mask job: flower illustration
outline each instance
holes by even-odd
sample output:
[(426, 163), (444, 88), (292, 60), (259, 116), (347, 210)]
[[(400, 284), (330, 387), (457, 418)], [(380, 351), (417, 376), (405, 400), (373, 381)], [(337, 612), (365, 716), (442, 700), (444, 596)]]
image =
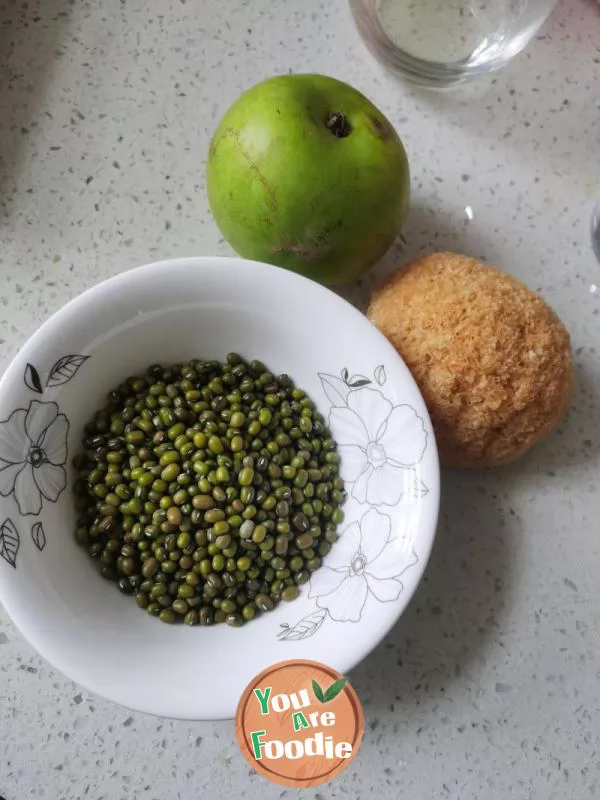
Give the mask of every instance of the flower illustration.
[(405, 470), (417, 464), (425, 452), (427, 437), (423, 421), (410, 405), (394, 405), (377, 390), (365, 386), (349, 392), (345, 406), (333, 406), (330, 412), (329, 425), (337, 442), (341, 461), (340, 475), (346, 482), (354, 484), (350, 493), (358, 502), (373, 505), (397, 505), (404, 491)]
[(328, 556), (326, 565), (321, 566), (311, 577), (309, 597), (315, 598), (318, 607), (327, 611), (332, 620), (358, 622), (369, 593), (382, 602), (395, 601), (404, 587), (399, 578), (407, 569), (417, 563), (417, 557), (412, 549), (408, 550), (406, 540), (398, 537), (390, 538), (391, 528), (391, 519), (374, 508), (365, 513), (359, 522), (354, 522), (346, 528)]
[(7, 420), (0, 422), (0, 494), (5, 497), (13, 493), (21, 515), (38, 515), (42, 507), (42, 498), (55, 502), (66, 485), (66, 471), (64, 465), (67, 459), (67, 439), (69, 424), (65, 415), (59, 412), (57, 404), (32, 400), (28, 409), (16, 409)]

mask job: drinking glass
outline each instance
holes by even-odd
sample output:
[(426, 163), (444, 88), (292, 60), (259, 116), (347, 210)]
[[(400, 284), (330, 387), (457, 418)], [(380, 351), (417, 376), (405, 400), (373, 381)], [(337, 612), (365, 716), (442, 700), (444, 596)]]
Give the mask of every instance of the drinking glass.
[(368, 48), (379, 61), (392, 70), (420, 84), (439, 88), (451, 86), (498, 69), (523, 50), (547, 18), (555, 5), (556, 0), (350, 0), (350, 7), (359, 32)]

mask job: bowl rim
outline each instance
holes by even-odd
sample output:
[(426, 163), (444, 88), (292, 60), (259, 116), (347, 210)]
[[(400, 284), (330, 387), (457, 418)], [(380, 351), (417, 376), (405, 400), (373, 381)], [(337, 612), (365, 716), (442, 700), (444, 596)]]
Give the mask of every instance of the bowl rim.
[[(310, 285), (312, 290), (320, 291), (347, 313), (349, 312), (362, 322), (368, 322), (392, 358), (396, 357), (406, 366), (404, 360), (387, 339), (358, 308), (334, 291), (306, 277), (271, 264), (236, 257), (218, 256), (188, 256), (150, 262), (115, 274), (94, 284), (75, 296), (55, 311), (31, 334), (14, 355), (0, 378), (0, 399), (13, 380), (20, 377), (18, 370), (26, 356), (34, 352), (39, 342), (53, 332), (65, 316), (74, 313), (92, 297), (110, 286), (115, 287), (136, 281), (149, 272), (159, 273), (177, 266), (219, 270), (239, 268), (241, 264), (254, 269), (268, 278), (276, 274), (279, 278), (301, 286)], [(421, 410), (432, 434), (429, 438), (431, 449), (431, 473), (427, 480), (433, 506), (429, 521), (420, 525), (419, 576), (411, 587), (405, 587), (396, 613), (378, 637), (372, 640), (364, 651), (358, 648), (341, 663), (340, 672), (349, 672), (372, 653), (392, 630), (410, 603), (423, 577), (432, 551), (438, 525), (440, 506), (440, 462), (431, 420), (420, 391), (413, 376), (407, 368), (407, 379), (412, 382), (423, 403)], [(18, 605), (11, 602), (9, 594), (4, 588), (5, 584), (0, 578), (0, 602), (19, 633), (50, 666), (89, 692), (121, 707), (150, 715), (191, 721), (225, 719), (231, 719), (231, 714), (201, 716), (195, 713), (189, 715), (160, 713), (140, 703), (126, 705), (110, 697), (105, 688), (97, 686), (77, 669), (71, 669), (68, 657), (63, 661), (58, 653), (48, 654), (44, 647), (39, 646), (18, 609)]]

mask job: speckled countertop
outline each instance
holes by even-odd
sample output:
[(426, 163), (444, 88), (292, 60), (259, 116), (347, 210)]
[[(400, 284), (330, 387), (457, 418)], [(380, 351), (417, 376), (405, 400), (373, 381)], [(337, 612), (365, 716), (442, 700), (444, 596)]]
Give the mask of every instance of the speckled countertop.
[[(407, 245), (379, 268), (428, 248), (455, 248), (499, 264), (542, 293), (569, 325), (576, 355), (577, 382), (572, 409), (561, 429), (516, 466), (489, 472), (444, 474), (440, 534), (423, 584), (399, 625), (351, 677), (364, 703), (368, 728), (359, 756), (342, 777), (305, 795), (315, 798), (358, 797), (473, 800), (583, 799), (600, 794), (600, 436), (600, 293), (593, 293), (600, 276), (589, 245), (589, 220), (595, 194), (600, 197), (600, 11), (592, 0), (565, 1), (529, 50), (495, 78), (458, 94), (429, 94), (394, 81), (367, 55), (352, 26), (346, 3), (320, 0), (104, 0), (5, 0), (0, 6), (0, 345), (2, 367), (42, 321), (82, 289), (129, 267), (166, 256), (229, 253), (209, 215), (203, 188), (203, 163), (209, 137), (222, 111), (253, 81), (279, 71), (319, 71), (345, 79), (367, 93), (389, 116), (404, 137), (413, 170), (414, 201), (406, 227)], [(8, 800), (31, 798), (110, 800), (214, 797), (267, 799), (297, 795), (266, 783), (250, 771), (235, 745), (232, 725), (172, 722), (130, 713), (89, 695), (53, 670), (24, 642), (0, 608), (0, 794)], [(357, 304), (365, 304), (372, 278), (347, 293)]]

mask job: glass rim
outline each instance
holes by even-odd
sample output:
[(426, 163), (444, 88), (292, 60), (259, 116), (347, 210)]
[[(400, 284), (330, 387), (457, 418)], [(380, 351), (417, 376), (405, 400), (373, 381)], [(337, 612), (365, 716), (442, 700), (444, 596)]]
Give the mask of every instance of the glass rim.
[[(502, 58), (487, 62), (471, 63), (468, 57), (449, 62), (426, 59), (408, 53), (393, 42), (376, 14), (368, 14), (367, 5), (373, 5), (372, 0), (349, 0), (350, 9), (355, 25), (364, 44), (376, 59), (390, 69), (415, 83), (432, 88), (446, 88), (494, 73), (512, 60), (528, 45), (531, 39), (527, 41), (517, 50), (510, 51)], [(556, 1), (549, 3), (547, 13), (537, 28), (538, 31), (551, 14), (556, 4)], [(373, 28), (374, 40), (364, 35), (365, 24)]]

